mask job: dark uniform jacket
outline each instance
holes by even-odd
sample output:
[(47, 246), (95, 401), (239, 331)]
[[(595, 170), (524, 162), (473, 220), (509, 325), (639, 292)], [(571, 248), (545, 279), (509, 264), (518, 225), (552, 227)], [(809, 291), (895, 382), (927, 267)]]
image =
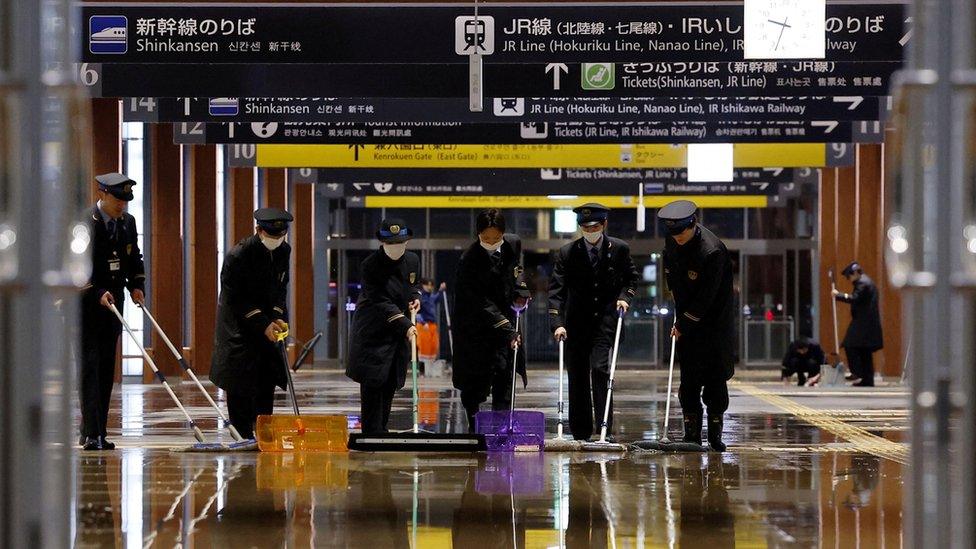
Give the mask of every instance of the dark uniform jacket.
[(879, 294), (873, 281), (866, 275), (862, 275), (859, 280), (854, 283), (853, 293), (838, 295), (836, 300), (851, 303), (851, 321), (842, 344), (843, 348), (867, 348), (873, 352), (883, 348), (883, 336), (879, 308)]
[[(507, 358), (512, 354), (510, 343), (515, 334), (515, 314), (511, 307), (517, 296), (527, 297), (527, 292), (522, 293), (521, 241), (515, 234), (505, 234), (500, 249), (501, 259), (496, 262), (477, 240), (464, 251), (458, 263), (455, 290), (453, 328), (455, 336), (452, 380), (455, 387), (462, 390), (482, 389), (490, 382), (493, 369), (508, 368)], [(520, 353), (518, 369), (524, 372), (524, 353)]]
[(549, 286), (549, 312), (551, 328), (566, 327), (568, 337), (580, 342), (582, 338), (589, 338), (600, 329), (612, 336), (615, 331), (618, 315), (616, 307), (617, 300), (624, 300), (629, 304), (636, 294), (636, 287), (639, 275), (631, 257), (628, 244), (622, 240), (604, 235), (601, 245), (601, 258), (596, 270), (592, 267), (586, 242), (580, 238), (562, 247), (558, 252)]
[(284, 389), (287, 381), (280, 352), (264, 335), (267, 326), (277, 318), (288, 322), (287, 291), (289, 280), (290, 245), (285, 242), (273, 251), (268, 250), (256, 234), (241, 241), (226, 254), (221, 272), (221, 285), (210, 379), (216, 385), (229, 392), (244, 392), (253, 390), (258, 386), (276, 385)]
[(132, 291), (138, 289), (144, 291), (145, 271), (142, 255), (137, 242), (137, 231), (134, 217), (126, 212), (116, 223), (116, 233), (114, 243), (96, 205), (91, 211), (88, 220), (92, 238), (92, 270), (89, 282), (84, 289), (83, 306), (86, 310), (93, 306), (102, 309), (99, 301), (106, 291), (111, 292), (117, 304), (121, 305), (124, 300), (123, 287)]
[(825, 355), (821, 346), (818, 342), (810, 340), (807, 344), (808, 350), (806, 354), (800, 354), (797, 350), (799, 346), (799, 342), (795, 341), (791, 343), (786, 354), (783, 359), (782, 364), (783, 368), (790, 370), (794, 372), (801, 371), (819, 371), (821, 365), (826, 363)]
[(711, 363), (722, 369), (727, 379), (733, 375), (735, 336), (735, 317), (732, 266), (727, 248), (717, 236), (705, 227), (698, 226), (695, 236), (683, 246), (679, 246), (672, 237), (667, 239), (663, 256), (666, 280), (675, 302), (676, 326), (690, 348), (694, 348)]
[(369, 386), (381, 386), (388, 377), (390, 368), (397, 368), (397, 388), (404, 386), (408, 364), (411, 360), (410, 342), (406, 338), (406, 332), (413, 324), (410, 319), (409, 302), (420, 298), (420, 261), (418, 255), (408, 250), (396, 261), (390, 259), (381, 248), (368, 256), (362, 263), (363, 288), (358, 300), (352, 328), (352, 338), (349, 363), (345, 374), (354, 381)]

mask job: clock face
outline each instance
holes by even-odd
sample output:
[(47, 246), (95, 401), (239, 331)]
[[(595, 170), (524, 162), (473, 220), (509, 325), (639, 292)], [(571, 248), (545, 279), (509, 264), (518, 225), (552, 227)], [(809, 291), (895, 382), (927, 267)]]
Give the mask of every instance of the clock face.
[(826, 34), (825, 25), (825, 0), (745, 0), (743, 33), (744, 39), (744, 58), (749, 59), (821, 59), (825, 57)]

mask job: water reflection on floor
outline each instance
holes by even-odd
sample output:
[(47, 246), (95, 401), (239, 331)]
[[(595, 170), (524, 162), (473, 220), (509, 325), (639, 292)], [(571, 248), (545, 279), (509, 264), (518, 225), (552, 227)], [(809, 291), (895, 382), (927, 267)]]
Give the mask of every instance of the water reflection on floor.
[[(126, 386), (117, 408), (137, 409), (124, 399), (139, 400), (139, 414), (127, 415), (119, 452), (75, 453), (77, 477), (76, 544), (80, 547), (587, 547), (901, 547), (903, 464), (862, 452), (855, 446), (738, 391), (734, 391), (728, 439), (734, 450), (723, 454), (667, 455), (598, 453), (463, 455), (359, 454), (195, 454), (170, 452), (167, 447), (191, 442), (156, 390)], [(899, 391), (814, 393), (769, 385), (770, 389), (844, 419), (846, 410), (859, 410), (845, 419), (893, 441), (900, 440), (906, 422)], [(624, 375), (617, 403), (619, 430), (633, 438), (658, 435), (662, 391), (656, 379)], [(348, 407), (352, 393), (341, 381), (306, 378), (300, 384), (302, 399), (311, 411)], [(444, 431), (452, 421), (449, 391), (435, 390), (433, 421)], [(522, 394), (525, 406), (547, 410), (546, 378), (536, 380), (537, 393)], [(184, 386), (192, 410), (203, 411)], [(318, 383), (334, 389), (320, 393)]]

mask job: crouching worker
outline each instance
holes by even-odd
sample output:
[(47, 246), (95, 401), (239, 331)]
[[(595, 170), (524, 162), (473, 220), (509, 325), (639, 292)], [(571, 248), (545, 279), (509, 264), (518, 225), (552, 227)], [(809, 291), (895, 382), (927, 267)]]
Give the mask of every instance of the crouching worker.
[(790, 344), (789, 348), (782, 362), (782, 369), (781, 380), (787, 384), (794, 374), (797, 375), (798, 386), (808, 385), (812, 386), (820, 381), (821, 365), (825, 363), (825, 354), (819, 343), (807, 337), (801, 337)]
[(412, 356), (411, 345), (418, 332), (410, 317), (420, 309), (419, 256), (406, 250), (406, 242), (412, 238), (413, 232), (400, 219), (383, 220), (376, 236), (383, 246), (367, 257), (361, 264), (362, 291), (358, 299), (353, 323), (349, 362), (346, 371), (348, 377), (360, 384), (362, 432), (368, 434), (386, 433), (394, 395), (405, 383), (408, 365)]
[(285, 389), (287, 380), (280, 353), (276, 347), (279, 333), (287, 329), (287, 305), (290, 246), (284, 240), (293, 217), (286, 211), (275, 208), (262, 208), (253, 213), (257, 226), (254, 235), (237, 243), (224, 259), (220, 277), (221, 282), (210, 380), (227, 393), (227, 403), (230, 421), (244, 439), (253, 439), (257, 416), (272, 414), (275, 386)]

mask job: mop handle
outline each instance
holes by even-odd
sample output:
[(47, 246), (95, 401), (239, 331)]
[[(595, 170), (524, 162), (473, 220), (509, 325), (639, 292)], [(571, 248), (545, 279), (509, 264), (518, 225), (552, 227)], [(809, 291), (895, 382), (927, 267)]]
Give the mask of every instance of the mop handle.
[(668, 440), (668, 432), (670, 409), (671, 394), (672, 388), (674, 364), (676, 351), (676, 337), (672, 334), (671, 341), (671, 349), (669, 363), (670, 361), (669, 369), (667, 395), (666, 396), (666, 408), (664, 422), (663, 436), (664, 440)]
[(176, 405), (186, 418), (194, 432), (194, 437), (200, 442), (204, 442), (204, 438), (201, 431), (171, 388), (162, 372), (159, 371), (153, 360), (144, 347), (138, 340), (133, 332), (114, 304), (110, 303), (109, 308), (113, 312), (133, 341), (139, 349), (146, 362), (157, 378), (162, 384)]
[[(518, 343), (518, 339), (520, 327), (520, 320), (521, 310), (516, 310), (515, 334), (516, 332), (515, 346), (513, 350), (513, 368), (511, 392), (510, 412), (514, 412), (515, 403), (517, 368), (517, 361), (519, 345)], [(511, 419), (511, 413), (510, 415), (510, 421)]]
[(286, 340), (289, 334), (287, 323), (285, 329), (276, 333), (276, 338), (279, 345), (279, 351), (281, 355), (282, 363), (286, 373), (287, 383), (289, 391), (291, 395), (293, 410), (296, 416), (300, 416), (300, 414), (297, 402), (297, 396), (295, 392), (292, 378), (287, 356), (286, 344)]
[(557, 410), (558, 414), (557, 433), (557, 438), (562, 438), (563, 434), (564, 408), (563, 381), (564, 367), (564, 338), (560, 338), (558, 343), (559, 349), (559, 368), (558, 391)]
[[(412, 403), (413, 433), (419, 433), (419, 407), (418, 382), (418, 360), (416, 334), (410, 337), (411, 345), (412, 377)], [(411, 310), (411, 321), (416, 329), (416, 312)]]
[[(837, 311), (836, 298), (831, 294), (832, 313), (833, 321), (833, 331), (835, 347), (835, 353), (838, 357), (839, 361), (839, 347), (838, 330)], [(836, 285), (832, 270), (830, 270), (828, 274), (831, 282), (831, 286), (832, 290), (836, 290)]]
[(214, 409), (217, 413), (223, 425), (229, 429), (233, 438), (239, 442), (244, 440), (230, 421), (229, 421), (220, 408), (202, 385), (192, 368), (178, 351), (147, 308), (144, 304), (136, 304), (150, 321), (157, 333), (159, 334), (178, 362), (191, 379), (197, 386), (203, 394), (208, 402)]
[(453, 343), (453, 336), (452, 329), (450, 311), (449, 302), (446, 287), (442, 295), (443, 295), (444, 309), (446, 318), (449, 340), (449, 345), (452, 357), (454, 352)]
[(624, 313), (623, 309), (621, 308), (618, 315), (611, 361), (609, 375), (607, 396), (601, 429), (600, 442), (606, 442), (606, 438), (613, 388), (613, 384), (618, 355), (620, 338)]

